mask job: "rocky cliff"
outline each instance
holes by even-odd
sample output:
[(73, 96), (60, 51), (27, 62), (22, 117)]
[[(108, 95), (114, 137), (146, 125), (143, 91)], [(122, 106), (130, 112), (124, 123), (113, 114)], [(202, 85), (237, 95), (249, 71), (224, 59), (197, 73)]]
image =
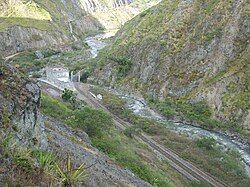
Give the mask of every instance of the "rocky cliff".
[(67, 155), (71, 155), (72, 162), (76, 165), (85, 164), (87, 168), (88, 177), (84, 184), (86, 186), (151, 186), (151, 185), (135, 176), (132, 172), (121, 167), (111, 160), (105, 155), (91, 145), (91, 141), (86, 133), (80, 130), (73, 129), (57, 121), (41, 115), (40, 110), (41, 91), (38, 85), (34, 82), (24, 77), (17, 69), (10, 66), (1, 66), (0, 67), (0, 156), (0, 186), (8, 185), (15, 186), (44, 186), (51, 185), (56, 186), (62, 184), (53, 173), (54, 178), (48, 177), (46, 173), (41, 172), (39, 158), (36, 158), (35, 151), (47, 151), (61, 159)]
[(175, 0), (164, 0), (158, 5), (142, 13), (126, 24), (117, 34), (113, 45), (100, 55), (97, 61), (100, 67), (94, 74), (93, 79), (100, 84), (128, 87), (139, 91), (148, 96), (162, 100), (169, 98), (182, 103), (195, 103), (202, 102), (207, 104), (211, 113), (211, 118), (229, 122), (236, 122), (242, 124), (246, 129), (250, 129), (249, 113), (250, 109), (249, 101), (250, 97), (249, 92), (249, 34), (250, 30), (249, 11), (249, 7), (246, 0), (221, 1), (215, 0), (204, 1), (194, 0), (187, 1), (183, 0), (179, 1)]
[(118, 1), (112, 0), (107, 0), (103, 1), (97, 0), (71, 0), (67, 1), (63, 0), (58, 1), (48, 0), (50, 1), (42, 0), (23, 1), (21, 0), (10, 1), (0, 1), (0, 57), (5, 56), (22, 51), (35, 48), (42, 48), (51, 46), (58, 47), (77, 41), (87, 34), (92, 32), (96, 32), (105, 29), (116, 29), (127, 21), (147, 8), (157, 3), (159, 0), (149, 0), (145, 2), (141, 0), (129, 1), (131, 0), (122, 0)]
[(0, 116), (1, 128), (5, 128), (6, 131), (1, 130), (1, 134), (7, 134), (7, 130), (13, 130), (19, 133), (15, 133), (17, 142), (21, 143), (23, 145), (36, 145), (39, 147), (46, 147), (46, 139), (43, 132), (43, 125), (40, 114), (39, 110), (40, 104), (40, 90), (38, 86), (33, 82), (27, 79), (20, 79), (20, 75), (15, 68), (11, 67), (1, 66), (0, 69), (0, 106)]
[(8, 66), (0, 66), (0, 116), (1, 132), (0, 130), (1, 137), (6, 137), (11, 134), (14, 134), (14, 142), (24, 146), (35, 146), (43, 148), (46, 148), (47, 144), (47, 140), (43, 130), (44, 127), (39, 110), (40, 104), (40, 90), (38, 86), (33, 82), (27, 79), (21, 79), (21, 75), (17, 71), (15, 68)]
[(88, 12), (94, 17), (107, 29), (117, 29), (121, 27), (124, 23), (140, 13), (141, 12), (158, 3), (161, 0), (145, 0), (147, 1), (141, 0), (106, 0), (102, 1), (98, 0), (84, 0), (86, 1), (82, 1), (82, 5), (87, 12)]
[(101, 24), (94, 18), (90, 15), (80, 6), (79, 1), (41, 1), (26, 1), (17, 0), (13, 1), (1, 1), (0, 4), (0, 43), (0, 55), (4, 56), (29, 49), (53, 46), (58, 47), (75, 41), (88, 32), (97, 31), (102, 28)]

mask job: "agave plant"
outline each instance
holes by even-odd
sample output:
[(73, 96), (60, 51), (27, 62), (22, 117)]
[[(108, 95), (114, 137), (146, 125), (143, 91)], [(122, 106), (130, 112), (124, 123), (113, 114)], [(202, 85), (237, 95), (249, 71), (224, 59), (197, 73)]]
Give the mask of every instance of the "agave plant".
[(61, 181), (66, 187), (70, 187), (74, 184), (79, 182), (83, 182), (85, 181), (87, 176), (86, 173), (85, 169), (84, 164), (81, 165), (77, 168), (75, 170), (71, 161), (70, 156), (67, 157), (67, 162), (66, 167), (61, 167), (57, 164), (55, 165), (56, 167), (56, 172)]
[(55, 164), (55, 160), (54, 156), (50, 153), (43, 151), (38, 151), (37, 153), (36, 151), (36, 156), (41, 169), (44, 171), (52, 173), (51, 172)]

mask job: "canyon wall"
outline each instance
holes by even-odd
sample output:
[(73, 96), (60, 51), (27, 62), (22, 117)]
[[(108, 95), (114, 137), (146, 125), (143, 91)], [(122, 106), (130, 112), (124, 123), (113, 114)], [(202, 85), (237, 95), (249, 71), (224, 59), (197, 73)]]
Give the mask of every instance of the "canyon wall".
[(220, 120), (239, 123), (247, 129), (250, 129), (249, 113), (250, 111), (249, 101), (250, 97), (249, 92), (249, 39), (250, 33), (249, 8), (246, 0), (222, 1), (214, 1), (210, 0), (205, 2), (197, 0), (185, 1), (164, 0), (159, 4), (131, 20), (119, 31), (114, 40), (114, 44), (105, 50), (99, 57), (97, 61), (100, 69), (95, 69), (92, 79), (99, 84), (125, 87), (127, 90), (132, 88), (136, 91), (140, 91), (144, 95), (162, 100), (166, 98), (171, 98), (178, 101), (191, 103), (203, 102), (207, 103), (212, 113), (212, 118)]

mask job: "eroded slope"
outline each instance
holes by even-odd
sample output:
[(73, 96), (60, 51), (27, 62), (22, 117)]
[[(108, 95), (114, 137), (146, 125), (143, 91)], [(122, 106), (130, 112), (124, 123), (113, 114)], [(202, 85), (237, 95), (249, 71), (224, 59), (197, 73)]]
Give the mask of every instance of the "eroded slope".
[(100, 68), (96, 70), (92, 79), (102, 84), (111, 85), (120, 85), (138, 90), (150, 97), (157, 98), (161, 100), (168, 99), (186, 103), (202, 103), (209, 106), (208, 110), (205, 115), (211, 116), (216, 119), (240, 123), (247, 129), (249, 129), (249, 40), (249, 6), (247, 6), (247, 1), (224, 1), (210, 0), (205, 2), (197, 0), (189, 1), (165, 0), (158, 5), (142, 13), (125, 25), (117, 35), (113, 45), (100, 55), (98, 60)]

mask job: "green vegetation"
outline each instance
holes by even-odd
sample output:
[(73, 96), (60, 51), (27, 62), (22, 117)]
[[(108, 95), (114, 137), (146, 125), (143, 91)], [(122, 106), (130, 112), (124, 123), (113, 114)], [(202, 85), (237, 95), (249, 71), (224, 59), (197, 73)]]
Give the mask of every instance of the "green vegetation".
[(132, 64), (131, 60), (125, 57), (109, 57), (109, 59), (117, 63), (118, 65), (118, 76), (121, 77), (125, 77), (131, 69), (132, 68)]
[(52, 98), (45, 94), (43, 94), (42, 97), (41, 108), (43, 113), (52, 117), (60, 120), (64, 122), (66, 122), (66, 120), (71, 117), (73, 113), (73, 109), (69, 103), (64, 103)]
[(6, 9), (3, 9), (3, 10), (0, 15), (0, 17), (18, 17), (31, 18), (41, 20), (51, 20), (50, 14), (44, 9), (34, 2), (25, 0), (27, 1), (16, 2), (10, 1), (5, 2)]
[(129, 169), (142, 179), (146, 181), (155, 186), (173, 186), (169, 180), (165, 175), (164, 170), (167, 172), (166, 169), (168, 170), (168, 166), (164, 163), (161, 167), (158, 162), (158, 168), (150, 166), (147, 162), (145, 162), (144, 158), (140, 158), (140, 155), (138, 155), (138, 151), (143, 151), (144, 148), (134, 140), (131, 140), (124, 136), (119, 134), (117, 131), (113, 130), (113, 131), (109, 133), (109, 136), (105, 136), (102, 140), (93, 139), (93, 144), (100, 150), (107, 154), (110, 158), (114, 160), (123, 166)]
[(69, 155), (67, 158), (66, 166), (62, 167), (57, 164), (55, 165), (56, 167), (56, 172), (59, 177), (61, 181), (64, 185), (66, 187), (73, 187), (73, 185), (79, 183), (83, 183), (86, 179), (87, 176), (86, 173), (84, 166), (84, 164), (80, 165), (79, 167), (75, 169), (71, 161)]
[[(151, 166), (147, 161), (147, 157), (151, 157), (155, 154), (147, 150), (145, 146), (132, 139), (127, 137), (122, 133), (121, 133), (113, 126), (113, 122), (110, 116), (104, 112), (100, 110), (93, 109), (88, 107), (84, 107), (81, 109), (73, 110), (71, 106), (68, 104), (52, 98), (47, 95), (43, 94), (42, 97), (42, 112), (47, 115), (63, 121), (65, 123), (75, 128), (78, 128), (86, 131), (90, 136), (94, 146), (108, 155), (112, 159), (120, 164), (124, 167), (129, 169), (141, 178), (147, 181), (155, 186), (172, 186), (172, 182), (168, 179), (172, 177), (166, 176), (166, 171), (174, 178), (176, 179), (175, 183), (180, 182), (181, 178), (179, 175), (169, 169), (169, 165), (158, 160), (156, 160), (157, 166)], [(147, 151), (147, 156), (143, 157), (139, 156), (141, 151), (143, 152)]]
[(64, 101), (69, 101), (73, 98), (71, 97), (74, 97), (74, 95), (73, 91), (65, 88), (63, 91), (62, 98)]
[(214, 149), (215, 145), (216, 147), (216, 143), (214, 139), (212, 138), (204, 138), (196, 140), (196, 143), (198, 147), (208, 149), (206, 150), (210, 150)]
[[(54, 19), (56, 11), (54, 13), (53, 11), (53, 7), (54, 9), (53, 3), (50, 3), (50, 6), (45, 3), (43, 3), (47, 1), (40, 1), (42, 0), (35, 2), (29, 1), (25, 1), (15, 2), (9, 1), (5, 2), (4, 6), (7, 9), (3, 9), (4, 11), (0, 13), (0, 20), (1, 22), (0, 31), (5, 31), (6, 29), (15, 25), (18, 25), (24, 27), (30, 27), (35, 28), (41, 30), (52, 31), (53, 28), (58, 28), (60, 24), (59, 25), (59, 20)], [(62, 31), (65, 32), (62, 28), (64, 27), (61, 27)], [(56, 14), (60, 15), (60, 12)], [(52, 22), (52, 20), (54, 21), (56, 22)]]
[(63, 91), (62, 95), (62, 99), (66, 102), (72, 103), (70, 104), (75, 108), (77, 107), (76, 96), (76, 94), (71, 90), (65, 88)]
[(14, 164), (21, 168), (24, 172), (31, 172), (33, 170), (33, 166), (31, 154), (31, 150), (30, 150), (26, 148), (18, 148), (17, 150), (16, 148), (14, 154), (12, 154), (13, 156), (13, 160)]
[(220, 1), (218, 0), (211, 0), (210, 2), (206, 3), (205, 7), (203, 11), (206, 13), (204, 14), (210, 14), (213, 10), (214, 12), (214, 10)]
[(17, 55), (12, 58), (11, 59), (9, 63), (12, 65), (17, 67), (26, 73), (34, 71), (38, 71), (45, 67), (47, 63), (48, 57), (50, 57), (59, 53), (58, 51), (51, 49), (42, 49), (41, 51), (44, 56), (44, 58), (42, 59), (38, 59), (35, 54), (35, 50), (31, 50), (23, 52), (18, 53)]
[(40, 168), (43, 171), (41, 172), (46, 172), (50, 174), (54, 173), (53, 172), (55, 160), (55, 156), (52, 154), (45, 151), (37, 150), (32, 153), (35, 155), (39, 164)]
[(172, 118), (177, 116), (182, 119), (190, 121), (192, 123), (197, 123), (203, 127), (204, 128), (212, 130), (220, 130), (239, 133), (244, 136), (249, 136), (247, 132), (243, 129), (242, 125), (238, 124), (237, 122), (231, 121), (222, 121), (214, 119), (212, 119), (211, 114), (212, 116), (212, 111), (209, 107), (205, 102), (191, 103), (186, 102), (178, 99), (174, 100), (173, 98), (168, 97), (163, 101), (159, 101), (155, 99), (149, 98), (148, 99), (150, 106), (156, 109), (164, 116), (171, 119)]
[[(86, 172), (83, 164), (78, 167), (73, 168), (73, 164), (69, 158), (66, 163), (54, 154), (41, 150), (22, 147), (18, 147), (12, 142), (14, 135), (10, 134), (5, 138), (0, 135), (0, 167), (4, 169), (0, 171), (2, 172), (6, 171), (8, 174), (4, 179), (6, 186), (39, 186), (42, 184), (49, 184), (53, 186), (55, 185), (62, 184), (65, 186), (69, 187), (74, 185), (83, 184), (86, 178)], [(64, 170), (65, 167), (68, 170)]]
[[(119, 97), (114, 95), (99, 88), (93, 88), (92, 92), (96, 94), (101, 93), (103, 97), (102, 103), (113, 113), (119, 116), (123, 119), (135, 125), (129, 128), (124, 132), (128, 137), (132, 137), (139, 132), (142, 131), (157, 139), (155, 140), (178, 153), (181, 157), (193, 163), (199, 167), (217, 177), (224, 182), (233, 186), (246, 186), (250, 182), (250, 178), (247, 175), (243, 163), (241, 162), (241, 158), (238, 152), (231, 150), (223, 151), (220, 147), (216, 145), (214, 139), (210, 138), (206, 138), (200, 139), (193, 141), (186, 137), (171, 132), (165, 128), (165, 124), (161, 124), (149, 119), (139, 117), (134, 115), (130, 110), (126, 109), (124, 100), (120, 99)], [(211, 114), (204, 103), (199, 103), (193, 108), (190, 106), (187, 107), (187, 111), (192, 117), (201, 116), (197, 114), (200, 114), (203, 116), (208, 116)], [(190, 184), (190, 186), (201, 186), (204, 184)], [(171, 106), (173, 108), (175, 108), (175, 105)]]
[[(185, 3), (181, 1), (164, 0), (156, 6), (149, 9), (125, 24), (115, 37), (112, 45), (101, 51), (90, 69), (94, 71), (102, 81), (97, 82), (109, 87), (111, 83), (117, 87), (121, 86), (130, 87), (132, 90), (139, 91), (146, 96), (153, 93), (155, 97), (171, 97), (162, 102), (151, 103), (155, 108), (159, 108), (164, 115), (168, 117), (179, 117), (200, 124), (206, 128), (226, 131), (226, 130), (243, 135), (248, 134), (243, 130), (249, 107), (249, 94), (246, 92), (249, 90), (248, 65), (249, 58), (246, 41), (247, 39), (246, 35), (247, 31), (244, 23), (247, 18), (247, 6), (245, 1), (238, 7), (239, 25), (231, 25), (237, 29), (235, 39), (226, 41), (225, 36), (233, 37), (225, 25), (231, 24), (231, 20), (235, 18), (233, 10), (234, 6), (234, 1), (228, 1), (210, 0), (204, 1), (196, 0), (191, 3)], [(222, 101), (223, 106), (207, 107), (213, 104), (209, 95), (214, 88), (221, 91), (216, 93), (216, 97)], [(216, 49), (225, 42), (228, 42), (235, 47), (228, 55), (224, 50), (219, 53)], [(223, 91), (221, 85), (225, 86), (232, 81), (235, 85), (234, 91), (227, 90)], [(191, 104), (200, 96), (204, 97), (204, 101), (209, 100), (208, 104), (201, 103)], [(196, 107), (206, 109), (209, 113), (205, 114), (204, 111), (196, 111)], [(112, 76), (106, 77), (107, 67), (111, 70)], [(130, 70), (132, 69), (138, 70), (138, 72)], [(211, 56), (206, 54), (215, 54)]]
[(4, 31), (8, 28), (12, 26), (17, 25), (25, 27), (29, 27), (31, 26), (38, 29), (43, 30), (50, 30), (50, 23), (51, 17), (49, 13), (43, 8), (34, 2), (30, 1), (22, 1), (18, 2), (8, 1), (3, 4), (6, 8), (1, 10), (0, 17), (0, 23), (1, 21), (0, 31)]
[(9, 113), (5, 108), (2, 112), (1, 119), (0, 117), (1, 121), (1, 126), (5, 127), (3, 128), (8, 128), (11, 124), (11, 118), (10, 120), (11, 115)]
[(40, 20), (28, 18), (12, 17), (11, 18), (7, 17), (3, 18), (4, 17), (0, 17), (1, 24), (0, 27), (0, 31), (2, 32), (6, 30), (8, 28), (16, 25), (25, 27), (29, 27), (32, 26), (34, 28), (41, 30), (51, 30), (52, 28), (50, 22), (45, 20)]
[(76, 119), (71, 119), (66, 122), (70, 123), (73, 127), (77, 127), (82, 129), (91, 137), (100, 137), (113, 126), (113, 123), (111, 117), (106, 113), (101, 110), (97, 110), (89, 107), (85, 107), (82, 109), (78, 110), (74, 112), (74, 118)]
[(102, 137), (102, 135), (106, 133), (113, 125), (113, 123), (111, 117), (107, 114), (101, 110), (97, 110), (86, 106), (79, 109), (75, 109), (69, 104), (71, 103), (64, 103), (58, 100), (52, 98), (47, 95), (43, 94), (42, 97), (42, 109), (43, 113), (47, 115), (55, 118), (73, 127), (82, 129), (83, 130), (88, 133), (90, 137)]

